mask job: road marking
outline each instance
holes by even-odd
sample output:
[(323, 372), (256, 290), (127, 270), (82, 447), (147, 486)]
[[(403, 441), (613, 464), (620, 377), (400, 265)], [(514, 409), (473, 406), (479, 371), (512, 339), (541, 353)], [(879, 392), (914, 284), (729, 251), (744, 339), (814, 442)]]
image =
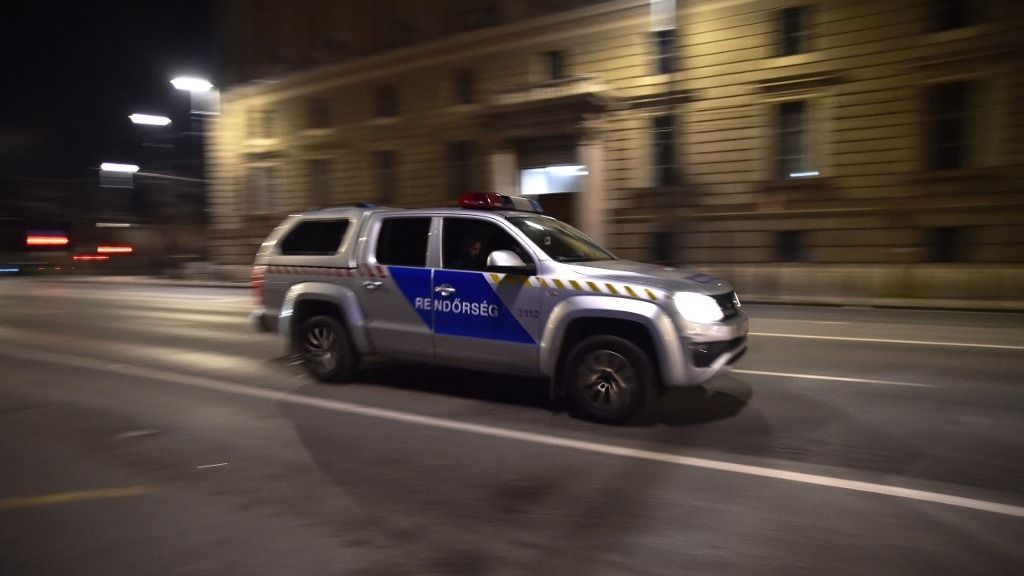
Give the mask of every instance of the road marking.
[(732, 473), (751, 476), (895, 497), (1024, 518), (1024, 506), (1015, 505), (902, 487), (723, 461), (701, 458), (567, 438), (487, 425), (477, 424), (327, 399), (297, 395), (290, 392), (265, 389), (212, 378), (177, 373), (134, 365), (107, 368), (104, 361), (8, 345), (0, 350), (0, 356), (4, 356), (114, 373), (260, 399), (318, 408), (336, 412), (460, 432), (586, 452)]
[(50, 505), (88, 501), (138, 496), (156, 492), (156, 487), (140, 485), (118, 488), (112, 488), (87, 491), (77, 491), (57, 493), (35, 496), (0, 499), (0, 510), (36, 507)]
[(733, 373), (794, 378), (801, 379), (819, 380), (858, 383), (877, 384), (914, 387), (940, 387), (935, 384), (916, 383), (882, 380), (816, 375), (761, 371), (741, 369), (730, 369), (729, 371)]
[(202, 465), (195, 467), (198, 469), (204, 469), (217, 467), (226, 466), (228, 465), (227, 461), (222, 463), (212, 464), (206, 465)]
[(1016, 350), (1024, 350), (1024, 346), (968, 343), (948, 342), (921, 341), (890, 339), (880, 339), (848, 337), (830, 336), (802, 335), (771, 333), (749, 332), (748, 336), (758, 336), (788, 338), (830, 340), (884, 343), (941, 346)]

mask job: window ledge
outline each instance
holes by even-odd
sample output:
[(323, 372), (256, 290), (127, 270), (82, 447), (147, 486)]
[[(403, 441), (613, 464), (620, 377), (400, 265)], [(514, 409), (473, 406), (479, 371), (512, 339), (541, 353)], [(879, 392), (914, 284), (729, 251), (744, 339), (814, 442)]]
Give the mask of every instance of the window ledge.
[(797, 54), (780, 56), (775, 55), (764, 58), (761, 63), (761, 68), (779, 68), (819, 62), (824, 60), (824, 55), (822, 50), (815, 50)]
[(794, 178), (776, 178), (762, 182), (762, 189), (766, 191), (793, 191), (816, 190), (824, 189), (829, 187), (832, 179), (824, 176), (816, 176), (818, 177)]
[(245, 145), (252, 147), (273, 147), (279, 145), (281, 141), (280, 138), (250, 138), (245, 141)]
[(961, 181), (976, 181), (987, 182), (993, 180), (997, 177), (996, 169), (988, 167), (982, 168), (974, 167), (972, 168), (938, 170), (927, 170), (909, 174), (907, 180), (914, 182)]
[(473, 113), (482, 109), (482, 106), (480, 102), (471, 102), (473, 103), (457, 104), (449, 104), (444, 110), (450, 113)]
[(331, 136), (335, 134), (335, 128), (307, 128), (300, 131), (301, 135), (306, 137), (319, 138)]
[(926, 31), (918, 37), (918, 43), (925, 46), (950, 42), (977, 37), (989, 36), (996, 32), (996, 28), (995, 24), (991, 22), (987, 22), (963, 27), (937, 31)]

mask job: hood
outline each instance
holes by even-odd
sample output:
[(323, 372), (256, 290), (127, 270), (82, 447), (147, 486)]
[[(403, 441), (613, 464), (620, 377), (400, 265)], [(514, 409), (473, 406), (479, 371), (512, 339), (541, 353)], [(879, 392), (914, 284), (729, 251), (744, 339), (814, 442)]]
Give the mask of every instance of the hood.
[(572, 264), (567, 266), (575, 273), (625, 283), (639, 283), (670, 292), (685, 291), (713, 295), (732, 291), (733, 287), (730, 283), (717, 277), (689, 270), (625, 260), (608, 260)]

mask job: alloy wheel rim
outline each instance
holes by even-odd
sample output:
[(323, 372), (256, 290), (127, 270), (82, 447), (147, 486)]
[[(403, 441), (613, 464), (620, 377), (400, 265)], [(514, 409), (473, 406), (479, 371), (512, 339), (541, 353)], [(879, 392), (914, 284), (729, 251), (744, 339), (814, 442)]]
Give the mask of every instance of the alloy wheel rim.
[(305, 342), (306, 358), (326, 370), (332, 369), (336, 363), (334, 350), (335, 336), (334, 331), (326, 326), (321, 325), (311, 328), (306, 334)]
[(629, 403), (633, 394), (636, 371), (628, 360), (620, 354), (609, 350), (599, 350), (591, 353), (584, 358), (578, 373), (577, 383), (586, 402), (593, 407), (603, 412), (617, 412)]

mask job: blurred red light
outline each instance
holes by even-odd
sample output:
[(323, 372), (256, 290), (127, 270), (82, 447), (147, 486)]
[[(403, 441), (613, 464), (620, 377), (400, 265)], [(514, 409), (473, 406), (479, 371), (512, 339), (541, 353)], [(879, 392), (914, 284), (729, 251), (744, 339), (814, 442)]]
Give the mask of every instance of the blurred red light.
[(63, 246), (68, 244), (69, 240), (67, 236), (33, 235), (28, 235), (26, 238), (26, 246)]
[(99, 254), (128, 254), (133, 252), (133, 248), (129, 246), (101, 245), (97, 247), (96, 252)]
[(88, 254), (86, 255), (75, 255), (71, 258), (76, 261), (102, 261), (109, 260), (109, 256), (105, 255), (96, 255)]

